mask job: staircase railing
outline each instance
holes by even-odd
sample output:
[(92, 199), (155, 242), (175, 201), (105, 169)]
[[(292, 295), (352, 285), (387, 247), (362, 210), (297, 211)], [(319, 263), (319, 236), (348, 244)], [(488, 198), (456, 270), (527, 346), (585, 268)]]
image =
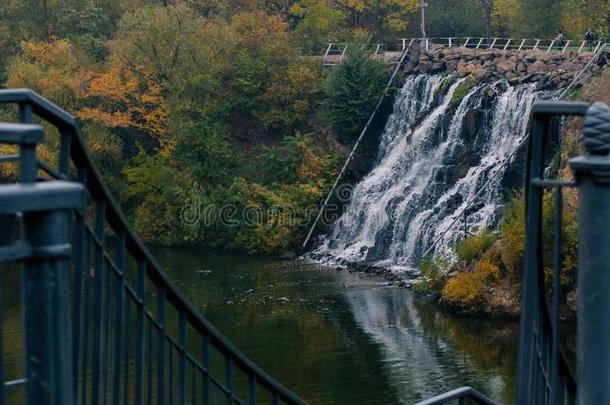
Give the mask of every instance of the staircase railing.
[[(273, 403), (300, 404), (306, 403), (259, 368), (222, 335), (176, 288), (129, 225), (112, 197), (81, 136), (76, 118), (29, 89), (0, 90), (0, 104), (18, 105), (20, 124), (0, 124), (0, 142), (19, 145), (21, 153), (0, 157), (0, 163), (19, 163), (21, 180), (16, 184), (0, 185), (0, 215), (11, 215), (17, 220), (19, 237), (13, 245), (0, 247), (0, 262), (17, 262), (23, 265), (23, 315), (25, 376), (11, 381), (4, 381), (4, 352), (2, 346), (2, 308), (0, 304), (0, 405), (7, 403), (13, 389), (24, 386), (26, 404), (98, 404), (102, 403), (167, 404), (203, 403), (256, 404), (258, 399)], [(60, 134), (57, 167), (36, 160), (35, 148), (42, 138), (42, 127), (33, 124), (35, 115), (53, 125)]]

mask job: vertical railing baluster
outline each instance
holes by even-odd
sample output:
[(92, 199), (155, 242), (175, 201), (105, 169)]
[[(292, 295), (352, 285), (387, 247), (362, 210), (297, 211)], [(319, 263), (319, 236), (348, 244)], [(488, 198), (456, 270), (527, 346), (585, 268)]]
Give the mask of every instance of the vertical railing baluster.
[(4, 272), (0, 271), (0, 405), (4, 405), (5, 398), (4, 395), (4, 383), (5, 379), (4, 374), (4, 360), (3, 337), (3, 318), (4, 314), (3, 303), (3, 297), (4, 293), (3, 288), (3, 273)]
[(156, 386), (157, 390), (157, 405), (163, 405), (164, 401), (164, 381), (165, 355), (164, 351), (165, 341), (165, 291), (162, 286), (157, 288), (157, 321), (159, 325), (158, 336), (157, 370), (157, 382)]
[(198, 371), (195, 365), (196, 364), (192, 364), (191, 388), (191, 403), (192, 405), (196, 405), (197, 402), (196, 398), (196, 389), (197, 381), (196, 377), (198, 373)]
[(272, 395), (272, 405), (279, 405), (280, 401), (279, 400), (279, 395), (277, 391), (274, 391)]
[(101, 245), (96, 245), (95, 258), (95, 292), (94, 315), (94, 328), (92, 362), (92, 384), (91, 401), (92, 405), (98, 405), (100, 393), (100, 366), (102, 353), (101, 348), (102, 314), (103, 282), (103, 270), (104, 254), (103, 249), (105, 241), (105, 235), (104, 231), (105, 225), (105, 203), (102, 199), (95, 202), (95, 236), (97, 240)]
[(168, 405), (172, 405), (174, 396), (174, 388), (173, 367), (174, 363), (173, 362), (173, 356), (174, 348), (170, 341), (168, 345), (168, 365), (169, 363), (168, 372)]
[(250, 373), (248, 377), (248, 405), (255, 405), (256, 403), (256, 376), (254, 373)]
[(102, 351), (103, 355), (103, 363), (102, 367), (103, 371), (103, 391), (102, 400), (104, 405), (108, 404), (109, 384), (110, 360), (110, 343), (111, 330), (112, 288), (112, 278), (113, 272), (109, 268), (103, 271), (104, 275), (105, 295), (103, 307), (104, 336), (103, 341), (103, 347)]
[(203, 367), (205, 371), (205, 376), (203, 380), (203, 386), (202, 390), (203, 402), (204, 405), (209, 405), (210, 399), (210, 384), (211, 366), (210, 355), (211, 357), (210, 344), (210, 338), (209, 334), (204, 334), (202, 337), (202, 361)]
[(556, 187), (555, 192), (555, 216), (553, 246), (553, 276), (551, 325), (552, 325), (551, 372), (551, 385), (552, 389), (551, 396), (551, 402), (554, 404), (558, 403), (559, 375), (558, 369), (559, 353), (559, 315), (561, 291), (561, 284), (560, 280), (562, 264), (563, 260), (562, 255), (562, 216), (563, 208), (561, 187)]
[(92, 277), (90, 276), (91, 256), (91, 236), (87, 230), (85, 233), (85, 261), (84, 276), (86, 281), (84, 284), (83, 314), (83, 345), (82, 366), (81, 395), (81, 404), (87, 404), (87, 389), (89, 386), (88, 378), (89, 372), (88, 366), (89, 350), (89, 335), (90, 289), (91, 282)]
[[(125, 231), (118, 231), (115, 237), (116, 241), (115, 262), (118, 274), (115, 277), (115, 303), (114, 308), (115, 312), (114, 319), (114, 354), (112, 374), (113, 375), (112, 392), (112, 402), (116, 405), (120, 404), (121, 378), (122, 350), (123, 309), (123, 297), (125, 286)], [(112, 270), (107, 273), (112, 276)]]
[(179, 344), (180, 348), (178, 384), (179, 384), (179, 405), (185, 405), (186, 397), (186, 358), (187, 344), (186, 321), (186, 312), (182, 309), (179, 314)]
[(153, 353), (152, 349), (153, 343), (153, 323), (152, 319), (149, 319), (148, 324), (147, 352), (147, 405), (152, 405), (153, 401), (152, 395), (153, 381)]
[[(73, 378), (74, 398), (78, 397), (79, 382), (80, 372), (79, 373), (80, 357), (81, 321), (83, 302), (82, 303), (83, 277), (83, 273), (87, 271), (84, 265), (84, 244), (86, 231), (85, 226), (85, 213), (84, 208), (76, 217), (74, 224), (73, 239), (72, 244), (73, 248), (72, 261), (74, 265), (74, 276), (72, 309), (73, 341), (73, 352), (72, 356), (73, 364)], [(85, 167), (79, 166), (77, 174), (77, 181), (86, 187), (87, 171)]]
[(123, 403), (128, 405), (129, 397), (129, 383), (130, 349), (130, 339), (131, 317), (130, 311), (131, 305), (131, 299), (129, 295), (127, 295), (127, 299), (124, 299), (125, 315), (124, 326), (125, 324), (124, 339), (125, 343), (124, 356), (124, 362), (123, 385)]
[(72, 130), (67, 128), (59, 128), (60, 136), (60, 148), (59, 152), (58, 163), (59, 173), (65, 176), (68, 180), (69, 176), (70, 150), (72, 137)]
[(135, 353), (135, 367), (134, 398), (135, 405), (142, 405), (143, 397), (143, 359), (144, 345), (145, 297), (145, 287), (146, 263), (142, 260), (138, 260), (137, 265), (137, 281), (136, 292), (138, 301), (137, 306)]
[(225, 387), (227, 388), (226, 401), (227, 405), (233, 405), (233, 360), (231, 355), (225, 355)]

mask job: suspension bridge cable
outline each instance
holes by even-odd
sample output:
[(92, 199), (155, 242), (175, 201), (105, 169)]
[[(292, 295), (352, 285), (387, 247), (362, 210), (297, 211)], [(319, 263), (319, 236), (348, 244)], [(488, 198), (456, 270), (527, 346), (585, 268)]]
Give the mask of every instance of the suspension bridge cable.
[(384, 100), (398, 72), (403, 64), (406, 57), (409, 53), (409, 51), (413, 42), (404, 50), (404, 51), (385, 88), (377, 104), (360, 134), (335, 181), (322, 206), (302, 245), (302, 249), (305, 249), (309, 242), (321, 218), (323, 213), (346, 170), (348, 165), (354, 156), (357, 149)]

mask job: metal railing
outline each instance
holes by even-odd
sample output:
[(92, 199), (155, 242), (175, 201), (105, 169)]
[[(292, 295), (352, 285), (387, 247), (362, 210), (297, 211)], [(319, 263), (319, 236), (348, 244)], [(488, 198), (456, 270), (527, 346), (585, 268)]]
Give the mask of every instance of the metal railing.
[[(529, 138), (529, 149), (526, 188), (526, 230), (525, 269), (522, 279), (523, 289), (521, 303), (520, 345), (518, 361), (518, 376), (517, 403), (555, 404), (574, 403), (576, 396), (576, 379), (565, 354), (561, 347), (559, 328), (559, 312), (561, 297), (560, 275), (563, 264), (562, 253), (563, 211), (562, 189), (566, 187), (575, 187), (576, 183), (545, 179), (545, 159), (550, 145), (553, 120), (568, 116), (584, 116), (587, 112), (588, 104), (579, 102), (555, 102), (537, 102), (533, 108), (531, 134)], [(553, 264), (551, 304), (545, 286), (543, 235), (552, 231), (553, 237), (552, 250)], [(548, 189), (554, 190), (554, 212), (553, 230), (543, 229), (543, 202), (544, 192)]]
[(492, 37), (488, 38), (482, 37), (434, 37), (430, 38), (398, 38), (400, 45), (404, 50), (411, 42), (415, 41), (423, 45), (427, 50), (434, 46), (449, 47), (463, 47), (473, 49), (491, 49), (507, 51), (510, 50), (527, 51), (539, 51), (548, 53), (553, 52), (565, 53), (567, 51), (573, 51), (578, 53), (585, 52), (589, 52), (596, 53), (605, 42), (603, 41), (585, 41), (566, 40), (560, 43), (553, 39), (532, 39)]
[(459, 405), (462, 405), (467, 403), (473, 403), (481, 405), (497, 405), (493, 401), (488, 398), (471, 387), (466, 386), (459, 388), (453, 390), (425, 400), (414, 405), (439, 405), (451, 403), (457, 401)]
[(358, 45), (346, 43), (328, 43), (323, 58), (323, 66), (333, 66), (344, 60), (347, 54), (348, 50), (351, 46), (359, 46), (374, 57), (383, 56), (386, 49), (386, 45), (379, 43)]
[[(0, 405), (5, 405), (11, 389), (24, 388), (26, 404), (90, 404), (111, 403), (158, 404), (205, 404), (223, 402), (230, 404), (256, 404), (258, 399), (277, 404), (305, 404), (303, 400), (288, 390), (255, 365), (206, 320), (175, 287), (128, 224), (105, 184), (86, 147), (74, 117), (31, 90), (0, 90), (0, 104), (18, 105), (20, 124), (0, 123), (0, 143), (19, 145), (20, 153), (0, 157), (0, 163), (18, 163), (20, 174), (18, 183), (0, 185), (0, 215), (12, 216), (16, 224), (13, 231), (19, 235), (15, 244), (0, 247), (0, 262), (16, 262), (23, 266), (23, 319), (25, 374), (22, 378), (5, 382), (2, 340), (3, 311), (0, 305)], [(51, 124), (59, 131), (58, 167), (37, 160), (35, 149), (43, 135), (42, 126), (32, 125), (35, 116)]]

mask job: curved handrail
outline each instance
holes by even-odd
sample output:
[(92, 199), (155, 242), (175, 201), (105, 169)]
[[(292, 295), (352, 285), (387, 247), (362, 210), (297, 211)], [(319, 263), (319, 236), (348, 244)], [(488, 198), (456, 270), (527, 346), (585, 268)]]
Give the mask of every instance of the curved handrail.
[[(59, 174), (69, 177), (69, 160), (86, 173), (85, 178), (78, 180), (86, 184), (87, 190), (96, 201), (103, 200), (106, 219), (113, 230), (123, 232), (125, 237), (125, 247), (135, 260), (146, 262), (146, 274), (156, 287), (163, 287), (167, 300), (179, 311), (184, 311), (188, 321), (199, 333), (209, 336), (211, 344), (225, 355), (229, 355), (234, 363), (247, 373), (256, 377), (256, 383), (271, 391), (273, 395), (290, 404), (306, 404), (306, 402), (290, 391), (257, 366), (224, 336), (188, 301), (164, 272), (126, 220), (103, 180), (80, 133), (79, 125), (75, 117), (58, 106), (30, 89), (0, 90), (0, 104), (18, 104), (22, 109), (30, 107), (32, 113), (52, 124), (59, 130), (61, 137), (60, 141)], [(27, 113), (20, 116), (22, 122), (32, 121)]]
[(493, 401), (488, 398), (471, 387), (465, 386), (453, 390), (436, 396), (417, 403), (416, 405), (439, 405), (447, 403), (451, 401), (459, 400), (461, 401), (468, 399), (480, 405), (497, 405)]

